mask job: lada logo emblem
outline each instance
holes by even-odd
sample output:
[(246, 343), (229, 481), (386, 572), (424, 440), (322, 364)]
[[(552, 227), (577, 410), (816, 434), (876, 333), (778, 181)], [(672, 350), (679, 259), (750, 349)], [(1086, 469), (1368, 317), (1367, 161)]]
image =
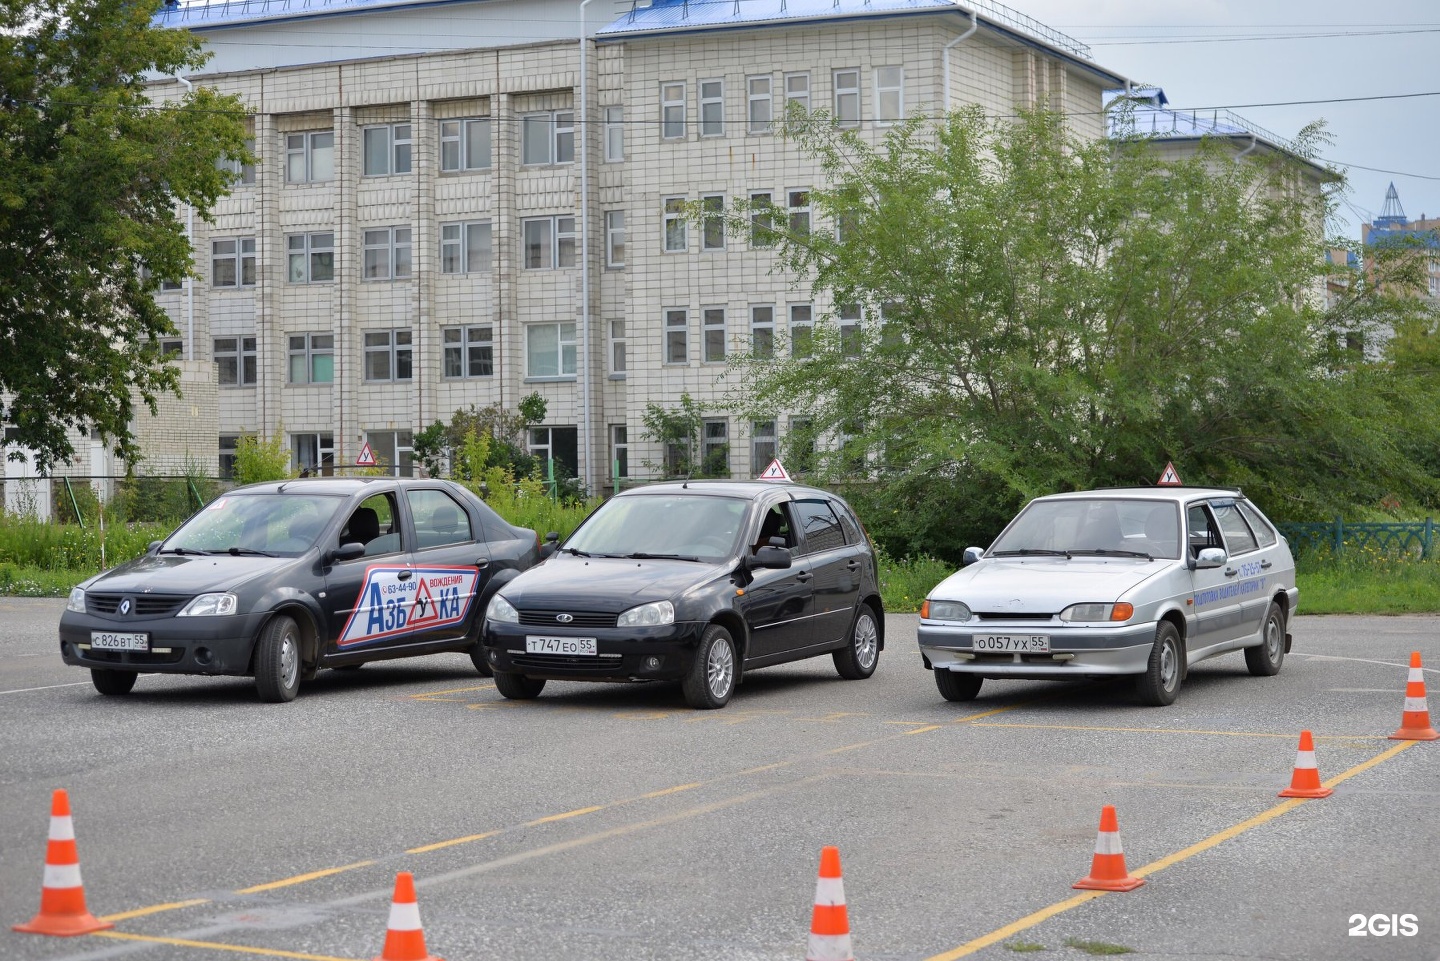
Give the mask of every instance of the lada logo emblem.
[(572, 615), (567, 613), (561, 613), (556, 615), (557, 622), (568, 624), (572, 622), (574, 619)]
[(129, 614), (132, 606), (132, 601), (128, 597), (121, 602), (119, 608), (119, 612), (122, 616)]

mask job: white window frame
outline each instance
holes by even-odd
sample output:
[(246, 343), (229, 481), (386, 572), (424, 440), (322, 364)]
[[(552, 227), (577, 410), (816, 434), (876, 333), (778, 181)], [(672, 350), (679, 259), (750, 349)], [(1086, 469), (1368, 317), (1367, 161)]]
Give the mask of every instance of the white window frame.
[(626, 239), (625, 211), (621, 210), (605, 211), (605, 234), (606, 268), (618, 270), (624, 268), (626, 253), (625, 249)]
[(773, 420), (751, 421), (751, 466), (753, 474), (759, 474), (778, 454), (777, 421)]
[(662, 204), (662, 249), (664, 253), (688, 253), (688, 231), (684, 208), (686, 201), (684, 196), (663, 197)]
[[(447, 380), (460, 380), (492, 377), (494, 373), (494, 325), (488, 323), (442, 327), (442, 377)], [(453, 373), (451, 369), (458, 369), (458, 373)], [(455, 362), (452, 368), (452, 358)]]
[(699, 108), (700, 136), (706, 138), (722, 137), (725, 133), (725, 109), (724, 80), (720, 78), (710, 78), (697, 81), (697, 93)]
[[(525, 324), (525, 348), (526, 380), (535, 381), (574, 380), (577, 375), (576, 324), (572, 321), (549, 322)], [(537, 358), (532, 337), (542, 328), (555, 328), (555, 366), (557, 373), (535, 373), (535, 365)]]
[(791, 102), (799, 103), (807, 114), (811, 109), (811, 78), (809, 72), (784, 73), (784, 94), (787, 114)]
[[(440, 141), (440, 169), (442, 174), (459, 173), (488, 169), (492, 167), (493, 131), (490, 117), (449, 119), (438, 121)], [(472, 138), (472, 131), (483, 131), (479, 145)], [(482, 156), (474, 156), (478, 151)]]
[[(335, 335), (331, 332), (303, 332), (287, 334), (287, 384), (294, 386), (329, 385), (334, 384)], [(330, 357), (330, 378), (327, 380), (315, 379), (316, 360), (326, 356)], [(296, 358), (304, 358), (305, 380), (294, 380)], [(302, 338), (303, 342), (297, 347), (295, 341)]]
[(493, 256), (493, 233), (491, 220), (445, 223), (440, 225), (440, 273), (450, 275), (462, 275), (476, 273), (487, 273), (492, 270)]
[(836, 310), (841, 354), (845, 359), (855, 359), (861, 356), (864, 319), (862, 306), (856, 304), (842, 306)]
[(663, 319), (662, 364), (666, 366), (685, 366), (689, 364), (688, 316), (689, 312), (687, 308), (663, 308)]
[(725, 476), (729, 476), (731, 469), (729, 450), (729, 417), (702, 418), (700, 456), (702, 465), (707, 463), (712, 452), (717, 448), (724, 448), (726, 472)]
[[(333, 129), (291, 133), (285, 134), (285, 178), (287, 184), (302, 184), (327, 182), (335, 179), (335, 133)], [(328, 153), (328, 164), (317, 162)]]
[[(258, 366), (257, 337), (237, 335), (212, 338), (212, 357), (217, 369), (217, 385), (223, 389), (255, 387), (258, 382)], [(233, 376), (228, 379), (221, 361), (230, 361), (233, 365)]]
[[(212, 254), (211, 287), (217, 289), (237, 289), (256, 286), (257, 266), (257, 242), (255, 237), (222, 237), (211, 239)], [(223, 264), (227, 265), (234, 282), (221, 284), (217, 279), (220, 275), (218, 267)]]
[[(855, 127), (860, 125), (860, 108), (861, 72), (858, 67), (837, 69), (832, 71), (834, 123), (840, 127)], [(853, 103), (853, 109), (846, 108)]]
[(603, 133), (603, 158), (606, 163), (624, 162), (624, 107), (619, 105), (603, 107), (604, 126)]
[[(335, 464), (334, 432), (324, 431), (322, 432), (304, 432), (291, 434), (291, 453), (294, 467), (298, 469), (308, 469), (312, 475), (333, 476)], [(301, 445), (307, 442), (311, 445), (308, 452), (315, 453), (314, 462), (309, 464), (303, 461)]]
[(626, 321), (622, 319), (612, 319), (607, 326), (607, 331), (609, 342), (609, 349), (607, 353), (609, 368), (609, 378), (618, 380), (626, 379), (628, 362), (627, 351)]
[(724, 251), (726, 247), (726, 226), (724, 217), (725, 203), (725, 194), (706, 194), (701, 196), (701, 202), (704, 213), (701, 226), (701, 251), (711, 252)]
[(409, 226), (398, 226), (365, 228), (362, 233), (363, 246), (362, 281), (379, 282), (410, 279), (413, 274), (412, 230)]
[[(750, 340), (752, 356), (761, 359), (770, 359), (774, 357), (775, 337), (775, 308), (773, 304), (750, 305)], [(768, 333), (766, 349), (762, 352), (756, 351), (756, 336), (757, 330)]]
[(813, 226), (812, 218), (811, 187), (802, 187), (786, 190), (787, 208), (787, 226), (791, 235), (795, 237), (805, 237), (809, 235)]
[[(287, 257), (287, 283), (333, 283), (335, 279), (335, 247), (333, 231), (320, 231), (309, 233), (286, 235)], [(315, 279), (316, 258), (329, 253), (329, 276)], [(296, 278), (295, 267), (297, 258), (302, 266), (302, 277)], [(321, 242), (324, 238), (328, 238), (328, 243)]]
[(772, 133), (774, 116), (773, 103), (773, 75), (766, 74), (746, 77), (747, 105), (747, 133), (754, 135), (764, 135)]
[(384, 430), (374, 431), (366, 430), (366, 441), (376, 458), (385, 468), (390, 476), (403, 477), (415, 477), (413, 450), (413, 432), (408, 430)]
[(611, 477), (628, 478), (628, 468), (628, 426), (624, 424), (610, 425), (611, 454)]
[[(571, 214), (521, 219), (522, 267), (528, 270), (547, 270), (572, 268), (577, 265), (576, 244), (576, 218)], [(545, 236), (538, 245), (532, 245), (530, 238), (530, 230), (546, 225), (543, 232)], [(532, 246), (537, 248), (539, 262), (532, 264), (530, 257)]]
[[(361, 145), (362, 177), (372, 177), (409, 174), (413, 164), (413, 148), (412, 125), (408, 122), (361, 127)], [(377, 145), (383, 149), (384, 159), (383, 164), (378, 162), (372, 166), (371, 145), (372, 139), (384, 141)]]
[(701, 314), (702, 323), (701, 332), (702, 336), (701, 343), (702, 362), (709, 364), (724, 364), (727, 359), (727, 333), (726, 308), (722, 306), (702, 307)]
[[(574, 162), (575, 140), (575, 112), (567, 109), (524, 114), (521, 118), (521, 161), (523, 166), (539, 166), (568, 164)], [(528, 132), (533, 124), (546, 124), (545, 139), (545, 154), (541, 157), (533, 156), (531, 150), (533, 143)]]
[[(364, 358), (362, 369), (364, 383), (399, 383), (413, 380), (414, 340), (410, 328), (379, 329), (362, 330)], [(372, 360), (383, 359), (385, 375), (380, 377), (372, 371)]]
[[(776, 230), (774, 209), (763, 211), (751, 211), (750, 220), (749, 243), (752, 249), (768, 249), (774, 247), (773, 236)], [(749, 198), (751, 206), (762, 200), (773, 206), (774, 192), (770, 190), (750, 191)], [(771, 235), (771, 240), (767, 243), (761, 236), (762, 231)]]
[(682, 81), (662, 81), (660, 92), (661, 132), (663, 140), (683, 140), (686, 136), (686, 84)]
[(874, 82), (874, 116), (877, 124), (890, 125), (904, 120), (904, 66), (878, 66), (873, 68)]
[[(791, 359), (808, 359), (814, 356), (814, 313), (813, 304), (807, 303), (789, 304), (787, 310), (789, 325), (790, 355)], [(806, 347), (804, 354), (800, 352), (801, 335), (802, 330)]]
[[(216, 159), (216, 168), (229, 173), (235, 178), (231, 183), (231, 187), (250, 186), (256, 184), (256, 166), (252, 163), (242, 163), (239, 159), (223, 156)], [(244, 150), (253, 156), (255, 154), (256, 140), (253, 136), (244, 140)]]

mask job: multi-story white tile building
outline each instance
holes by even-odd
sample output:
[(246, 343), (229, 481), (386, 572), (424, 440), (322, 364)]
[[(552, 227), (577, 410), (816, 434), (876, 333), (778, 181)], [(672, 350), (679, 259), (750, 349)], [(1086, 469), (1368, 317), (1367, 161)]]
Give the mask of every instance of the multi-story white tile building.
[[(547, 420), (530, 433), (531, 449), (566, 462), (594, 491), (606, 487), (616, 465), (628, 476), (649, 474), (663, 452), (642, 437), (646, 404), (674, 405), (683, 394), (715, 406), (734, 383), (723, 379), (728, 359), (828, 317), (834, 308), (772, 270), (774, 252), (688, 221), (679, 213), (686, 200), (720, 205), (765, 194), (796, 218), (812, 217), (807, 196), (823, 175), (776, 127), (789, 102), (798, 101), (876, 138), (902, 117), (975, 102), (997, 116), (1044, 101), (1067, 112), (1078, 130), (1103, 135), (1102, 91), (1126, 81), (1092, 62), (1085, 47), (997, 3), (938, 0), (657, 0), (647, 7), (613, 0), (388, 0), (239, 0), (166, 8), (161, 24), (196, 31), (215, 55), (205, 75), (154, 79), (155, 98), (177, 97), (188, 82), (238, 94), (252, 109), (257, 165), (194, 233), (198, 279), (160, 295), (182, 336), (171, 346), (189, 362), (213, 365), (220, 469), (239, 435), (284, 431), (298, 465), (352, 464), (365, 443), (386, 463), (407, 465), (413, 432), (468, 405), (514, 405), (534, 391), (548, 402)], [(744, 423), (717, 408), (703, 430), (707, 451), (726, 446), (732, 473), (746, 477), (765, 465), (790, 427), (787, 417)]]

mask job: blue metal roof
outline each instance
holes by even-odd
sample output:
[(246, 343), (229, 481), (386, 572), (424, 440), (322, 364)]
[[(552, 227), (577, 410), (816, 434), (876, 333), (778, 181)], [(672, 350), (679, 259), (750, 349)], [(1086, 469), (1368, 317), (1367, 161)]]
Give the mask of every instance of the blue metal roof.
[(475, 0), (195, 0), (185, 3), (172, 1), (164, 5), (151, 21), (156, 27), (186, 28), (197, 30), (258, 22), (307, 19), (400, 8), (416, 8), (471, 3)]

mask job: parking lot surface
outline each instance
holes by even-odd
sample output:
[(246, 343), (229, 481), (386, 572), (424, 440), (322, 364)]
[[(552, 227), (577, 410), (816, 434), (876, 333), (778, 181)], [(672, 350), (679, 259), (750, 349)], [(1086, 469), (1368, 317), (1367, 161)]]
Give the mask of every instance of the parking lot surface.
[[(755, 672), (721, 711), (688, 710), (677, 685), (553, 684), (537, 702), (505, 701), (461, 653), (370, 665), (355, 673), (322, 672), (293, 704), (260, 704), (249, 680), (144, 676), (129, 697), (99, 697), (83, 672), (59, 663), (55, 627), (63, 601), (0, 599), (0, 957), (11, 959), (372, 958), (380, 954), (397, 870), (414, 873), (428, 950), (447, 959), (645, 961), (685, 957), (763, 961), (804, 958), (821, 847), (839, 847), (856, 956), (864, 961), (1089, 957), (1128, 949), (1134, 959), (1440, 959), (1440, 743), (1388, 740), (1400, 724), (1410, 652), (1421, 651), (1431, 688), (1440, 683), (1440, 618), (1298, 617), (1291, 626), (1296, 644), (1277, 678), (1250, 678), (1238, 653), (1197, 665), (1172, 708), (1139, 707), (1126, 683), (988, 682), (975, 702), (946, 704), (920, 663), (913, 616), (887, 617), (887, 646), (873, 679), (843, 682), (826, 659)], [(111, 932), (63, 940), (11, 932), (38, 907), (52, 790), (69, 790), (88, 907), (116, 924)], [(1079, 892), (1070, 886), (1090, 871), (1102, 806), (1115, 806), (1128, 869), (1147, 883), (1130, 893)], [(1319, 774), (1336, 792), (1323, 800), (1283, 800), (1304, 729), (1314, 731)]]

